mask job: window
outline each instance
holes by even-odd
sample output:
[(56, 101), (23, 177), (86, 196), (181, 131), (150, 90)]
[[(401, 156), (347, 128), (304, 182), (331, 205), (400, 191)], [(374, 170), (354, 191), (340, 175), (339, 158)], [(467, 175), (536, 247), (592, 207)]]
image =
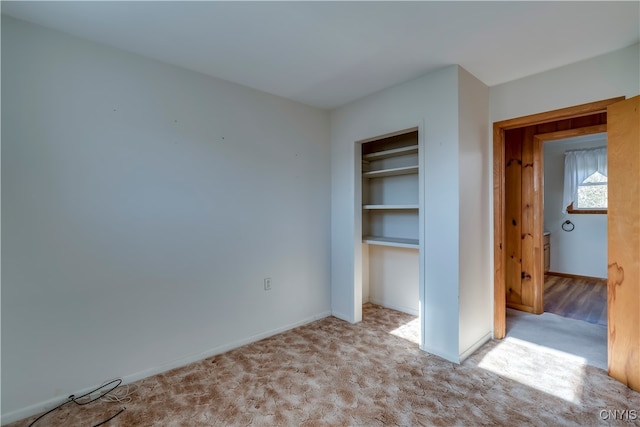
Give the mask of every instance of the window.
[(571, 213), (607, 213), (607, 151), (606, 147), (592, 149), (569, 151), (565, 152), (564, 188), (563, 201), (563, 211)]
[(577, 192), (577, 199), (569, 206), (568, 213), (606, 213), (607, 207), (607, 193), (608, 195), (607, 177), (599, 172), (595, 172), (578, 185)]

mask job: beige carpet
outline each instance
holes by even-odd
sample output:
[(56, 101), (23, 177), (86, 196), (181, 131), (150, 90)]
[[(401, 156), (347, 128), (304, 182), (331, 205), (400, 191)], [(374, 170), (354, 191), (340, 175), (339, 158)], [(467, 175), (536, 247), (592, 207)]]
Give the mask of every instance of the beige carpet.
[[(127, 409), (105, 426), (297, 426), (332, 425), (348, 426), (404, 425), (409, 426), (438, 425), (580, 426), (601, 425), (632, 425), (640, 421), (614, 421), (607, 410), (640, 410), (640, 395), (608, 377), (603, 370), (581, 364), (572, 356), (514, 340), (494, 341), (485, 345), (462, 365), (452, 364), (417, 349), (417, 323), (413, 316), (371, 305), (364, 305), (364, 322), (355, 325), (330, 317), (218, 356), (142, 381), (131, 402), (126, 404), (99, 402), (83, 407), (70, 404), (42, 419), (36, 426), (92, 426), (111, 416), (123, 406)], [(27, 426), (34, 417), (12, 425)]]

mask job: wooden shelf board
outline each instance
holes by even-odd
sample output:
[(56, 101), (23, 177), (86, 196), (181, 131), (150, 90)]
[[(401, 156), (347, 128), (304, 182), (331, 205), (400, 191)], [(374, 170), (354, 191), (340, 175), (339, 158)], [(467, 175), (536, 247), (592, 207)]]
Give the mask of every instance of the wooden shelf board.
[(419, 249), (419, 243), (418, 239), (396, 238), (373, 236), (363, 236), (363, 242), (368, 244), (375, 245), (395, 247), (408, 248), (412, 248)]
[(363, 160), (371, 161), (372, 160), (379, 160), (402, 155), (414, 154), (418, 152), (418, 145), (410, 145), (412, 146), (403, 147), (382, 151), (372, 153), (363, 155)]
[(379, 170), (375, 171), (364, 172), (363, 175), (364, 178), (377, 178), (384, 177), (418, 173), (419, 166), (410, 166), (388, 169)]
[(420, 207), (416, 204), (408, 204), (404, 205), (363, 205), (363, 210), (418, 210), (419, 208)]

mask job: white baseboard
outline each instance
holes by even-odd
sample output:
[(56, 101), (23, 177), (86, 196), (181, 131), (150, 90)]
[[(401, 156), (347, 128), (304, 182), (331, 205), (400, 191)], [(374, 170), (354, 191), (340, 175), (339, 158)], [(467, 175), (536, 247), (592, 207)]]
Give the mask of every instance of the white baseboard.
[(443, 352), (438, 349), (436, 349), (426, 346), (424, 346), (420, 349), (428, 353), (436, 356), (453, 363), (459, 364), (460, 362), (459, 355), (455, 355), (457, 354)]
[(473, 344), (466, 350), (460, 354), (459, 358), (461, 363), (463, 361), (472, 354), (483, 345), (487, 342), (492, 339), (493, 335), (493, 331), (489, 331), (477, 341)]
[(374, 299), (370, 299), (369, 301), (373, 304), (381, 306), (390, 309), (398, 311), (409, 314), (415, 316), (419, 316), (419, 310), (404, 306), (400, 306), (392, 304), (387, 304), (386, 302)]
[[(243, 346), (313, 322), (332, 315), (330, 311), (325, 311), (297, 322), (258, 334), (210, 349), (200, 353), (188, 356), (154, 367), (122, 377), (122, 385), (129, 384), (151, 376), (155, 375), (199, 361)], [(63, 403), (67, 400), (68, 396), (65, 395), (46, 400), (2, 415), (0, 419), (1, 426), (7, 424), (24, 419), (51, 409)], [(79, 396), (89, 392), (99, 386), (99, 384), (77, 391), (73, 392), (74, 395)]]
[(464, 351), (459, 354), (459, 355), (447, 353), (442, 352), (437, 349), (426, 347), (420, 348), (424, 351), (442, 358), (446, 360), (457, 364), (461, 363), (483, 345), (487, 342), (492, 339), (493, 335), (493, 331), (489, 331), (484, 335), (477, 341)]
[(330, 314), (333, 316), (339, 319), (353, 324), (354, 323), (352, 320), (351, 316), (346, 315), (346, 314), (334, 311)]
[(484, 335), (477, 341), (464, 351), (459, 354), (456, 354), (443, 352), (438, 349), (431, 348), (427, 346), (421, 347), (422, 350), (434, 355), (442, 358), (453, 363), (460, 364), (480, 347), (491, 339), (493, 335), (493, 331), (489, 331)]

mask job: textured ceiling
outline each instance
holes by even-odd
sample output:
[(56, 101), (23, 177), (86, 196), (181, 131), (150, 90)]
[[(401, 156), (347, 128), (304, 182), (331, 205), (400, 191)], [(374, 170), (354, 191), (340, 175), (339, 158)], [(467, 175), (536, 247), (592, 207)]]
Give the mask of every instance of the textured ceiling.
[(332, 108), (447, 65), (458, 63), (489, 86), (509, 81), (629, 46), (640, 41), (640, 2), (275, 2), (1, 2), (2, 13), (82, 37), (321, 108)]

